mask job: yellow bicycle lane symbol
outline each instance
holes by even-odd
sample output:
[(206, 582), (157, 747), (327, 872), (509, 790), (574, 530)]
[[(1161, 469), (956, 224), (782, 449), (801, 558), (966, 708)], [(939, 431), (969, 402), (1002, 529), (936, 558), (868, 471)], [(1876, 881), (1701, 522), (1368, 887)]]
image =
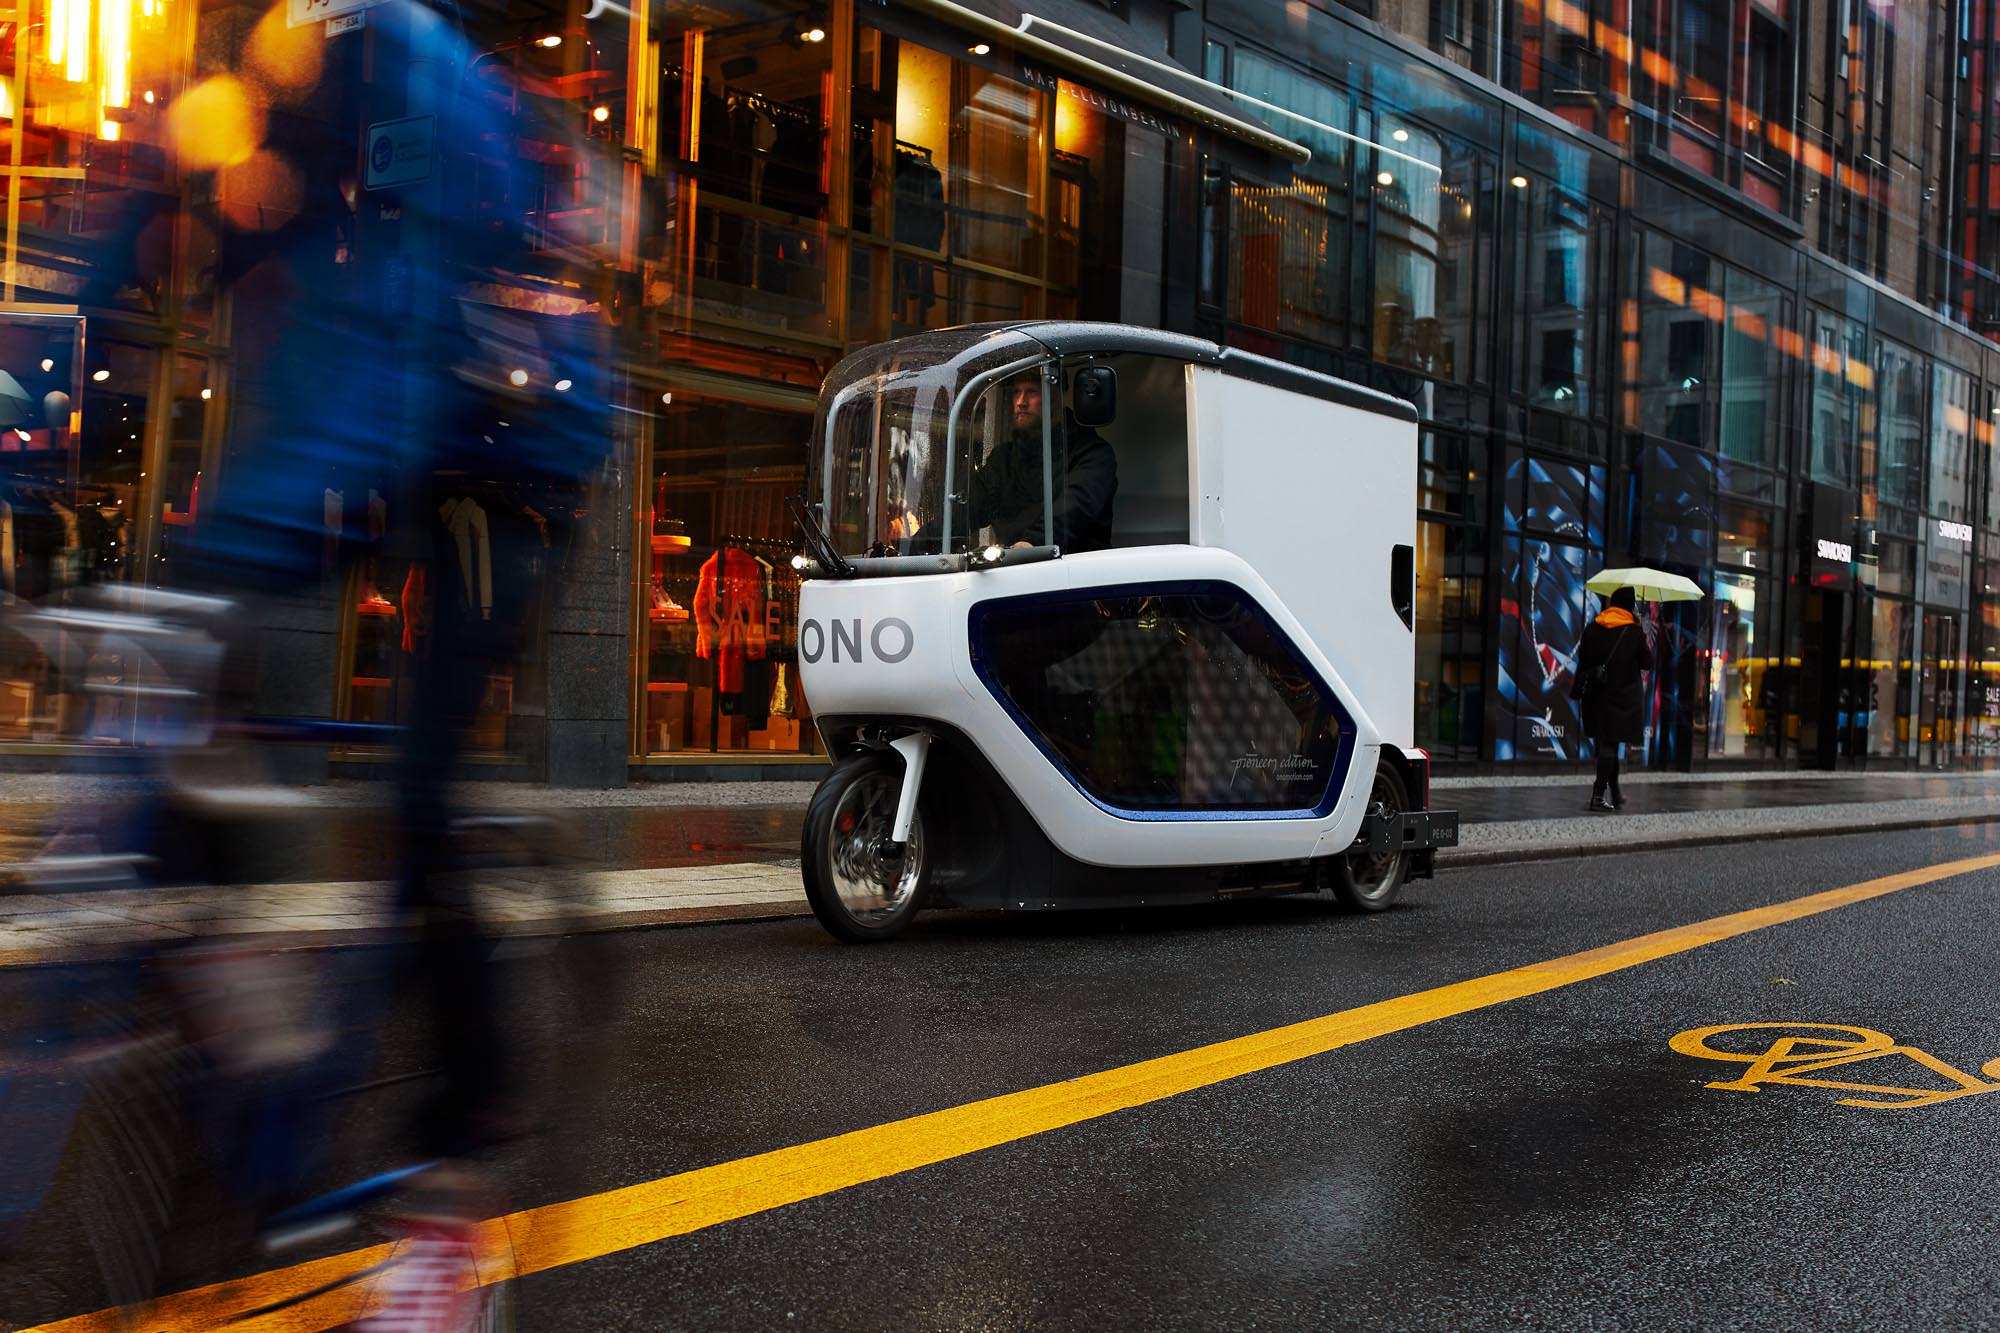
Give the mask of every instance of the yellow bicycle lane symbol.
[[(1837, 1105), (1874, 1109), (1910, 1109), (2000, 1090), (2000, 1081), (1982, 1081), (1917, 1048), (1900, 1043), (1885, 1033), (1855, 1026), (1789, 1022), (1764, 1022), (1716, 1025), (1682, 1032), (1669, 1041), (1670, 1048), (1686, 1056), (1749, 1065), (1740, 1077), (1706, 1084), (1711, 1089), (1755, 1092), (1772, 1085), (1819, 1088), (1874, 1095), (1872, 1099), (1853, 1096), (1839, 1098)], [(1948, 1087), (1916, 1087), (1807, 1077), (1900, 1056), (1952, 1085)], [(2000, 1056), (1981, 1066), (1985, 1080), (2000, 1080)], [(1752, 1034), (1750, 1038), (1716, 1046), (1710, 1041), (1731, 1034)], [(1747, 1049), (1754, 1041), (1763, 1043), (1762, 1049)]]

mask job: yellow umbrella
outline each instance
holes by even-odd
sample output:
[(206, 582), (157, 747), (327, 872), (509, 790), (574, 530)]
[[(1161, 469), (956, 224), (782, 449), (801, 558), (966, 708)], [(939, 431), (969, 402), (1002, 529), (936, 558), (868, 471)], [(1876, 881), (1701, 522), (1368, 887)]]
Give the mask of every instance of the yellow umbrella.
[(1704, 595), (1699, 586), (1686, 577), (1645, 567), (1605, 569), (1588, 580), (1585, 587), (1604, 596), (1622, 587), (1632, 587), (1637, 598), (1648, 601), (1667, 602), (1701, 600)]

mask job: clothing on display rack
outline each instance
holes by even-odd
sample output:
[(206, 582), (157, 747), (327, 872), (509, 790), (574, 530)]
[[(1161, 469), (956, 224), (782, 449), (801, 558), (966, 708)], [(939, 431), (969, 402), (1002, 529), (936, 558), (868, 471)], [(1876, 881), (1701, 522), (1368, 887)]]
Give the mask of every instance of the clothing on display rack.
[(789, 682), (789, 675), (794, 668), (788, 663), (774, 663), (774, 680), (769, 711), (774, 715), (789, 718), (794, 714), (793, 699), (794, 695)]
[(740, 695), (745, 689), (745, 663), (764, 658), (767, 646), (764, 615), (766, 595), (764, 571), (753, 556), (735, 547), (726, 545), (716, 550), (701, 567), (693, 608), (697, 634), (696, 656), (716, 663), (716, 690), (723, 695)]
[[(947, 210), (942, 172), (932, 161), (930, 149), (898, 140), (895, 146), (895, 236), (896, 242), (938, 252), (944, 248)], [(897, 299), (908, 319), (919, 323), (937, 300), (933, 263), (907, 257), (896, 260)]]
[(457, 497), (444, 502), (439, 513), (453, 540), (459, 588), (464, 592), (466, 608), (477, 608), (480, 619), (491, 621), (493, 605), (493, 582), (491, 532), (487, 512), (477, 502), (468, 497)]
[(428, 636), (430, 628), (430, 610), (427, 598), (427, 578), (424, 564), (412, 561), (400, 595), (403, 626), (401, 644), (404, 653), (415, 654), (421, 641)]

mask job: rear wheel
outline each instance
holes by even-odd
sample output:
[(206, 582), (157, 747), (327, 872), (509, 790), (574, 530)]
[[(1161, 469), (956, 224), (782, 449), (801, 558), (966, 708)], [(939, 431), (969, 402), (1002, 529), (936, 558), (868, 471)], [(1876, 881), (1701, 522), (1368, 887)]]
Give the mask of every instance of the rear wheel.
[(928, 875), (921, 806), (914, 818), (907, 843), (899, 851), (890, 842), (905, 770), (899, 757), (888, 753), (872, 753), (842, 762), (821, 784), (808, 807), (802, 841), (802, 871), (807, 898), (818, 920), (833, 936), (850, 943), (881, 942), (899, 934), (921, 906)]
[[(1400, 847), (1376, 854), (1363, 849), (1332, 857), (1328, 871), (1329, 886), (1337, 900), (1352, 911), (1381, 912), (1394, 903), (1406, 876), (1409, 856)], [(1387, 822), (1399, 827), (1410, 806), (1400, 775), (1386, 764), (1377, 768), (1369, 798), (1368, 811), (1370, 822)]]

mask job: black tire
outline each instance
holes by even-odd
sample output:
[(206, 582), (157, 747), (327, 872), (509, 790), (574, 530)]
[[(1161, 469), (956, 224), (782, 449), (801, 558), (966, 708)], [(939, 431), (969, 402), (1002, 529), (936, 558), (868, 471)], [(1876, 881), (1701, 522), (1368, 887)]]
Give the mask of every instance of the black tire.
[[(1336, 856), (1328, 862), (1327, 882), (1335, 898), (1347, 909), (1360, 912), (1382, 912), (1394, 904), (1407, 874), (1409, 855), (1399, 848), (1379, 855), (1357, 850)], [(1409, 802), (1400, 774), (1387, 763), (1378, 766), (1369, 798), (1369, 813), (1379, 818), (1398, 818), (1409, 811)]]
[(891, 752), (873, 752), (841, 762), (817, 789), (807, 811), (802, 838), (802, 872), (807, 897), (817, 919), (835, 937), (847, 943), (883, 942), (898, 936), (921, 907), (929, 879), (921, 803), (900, 861), (881, 855), (895, 816), (904, 770), (902, 760)]

